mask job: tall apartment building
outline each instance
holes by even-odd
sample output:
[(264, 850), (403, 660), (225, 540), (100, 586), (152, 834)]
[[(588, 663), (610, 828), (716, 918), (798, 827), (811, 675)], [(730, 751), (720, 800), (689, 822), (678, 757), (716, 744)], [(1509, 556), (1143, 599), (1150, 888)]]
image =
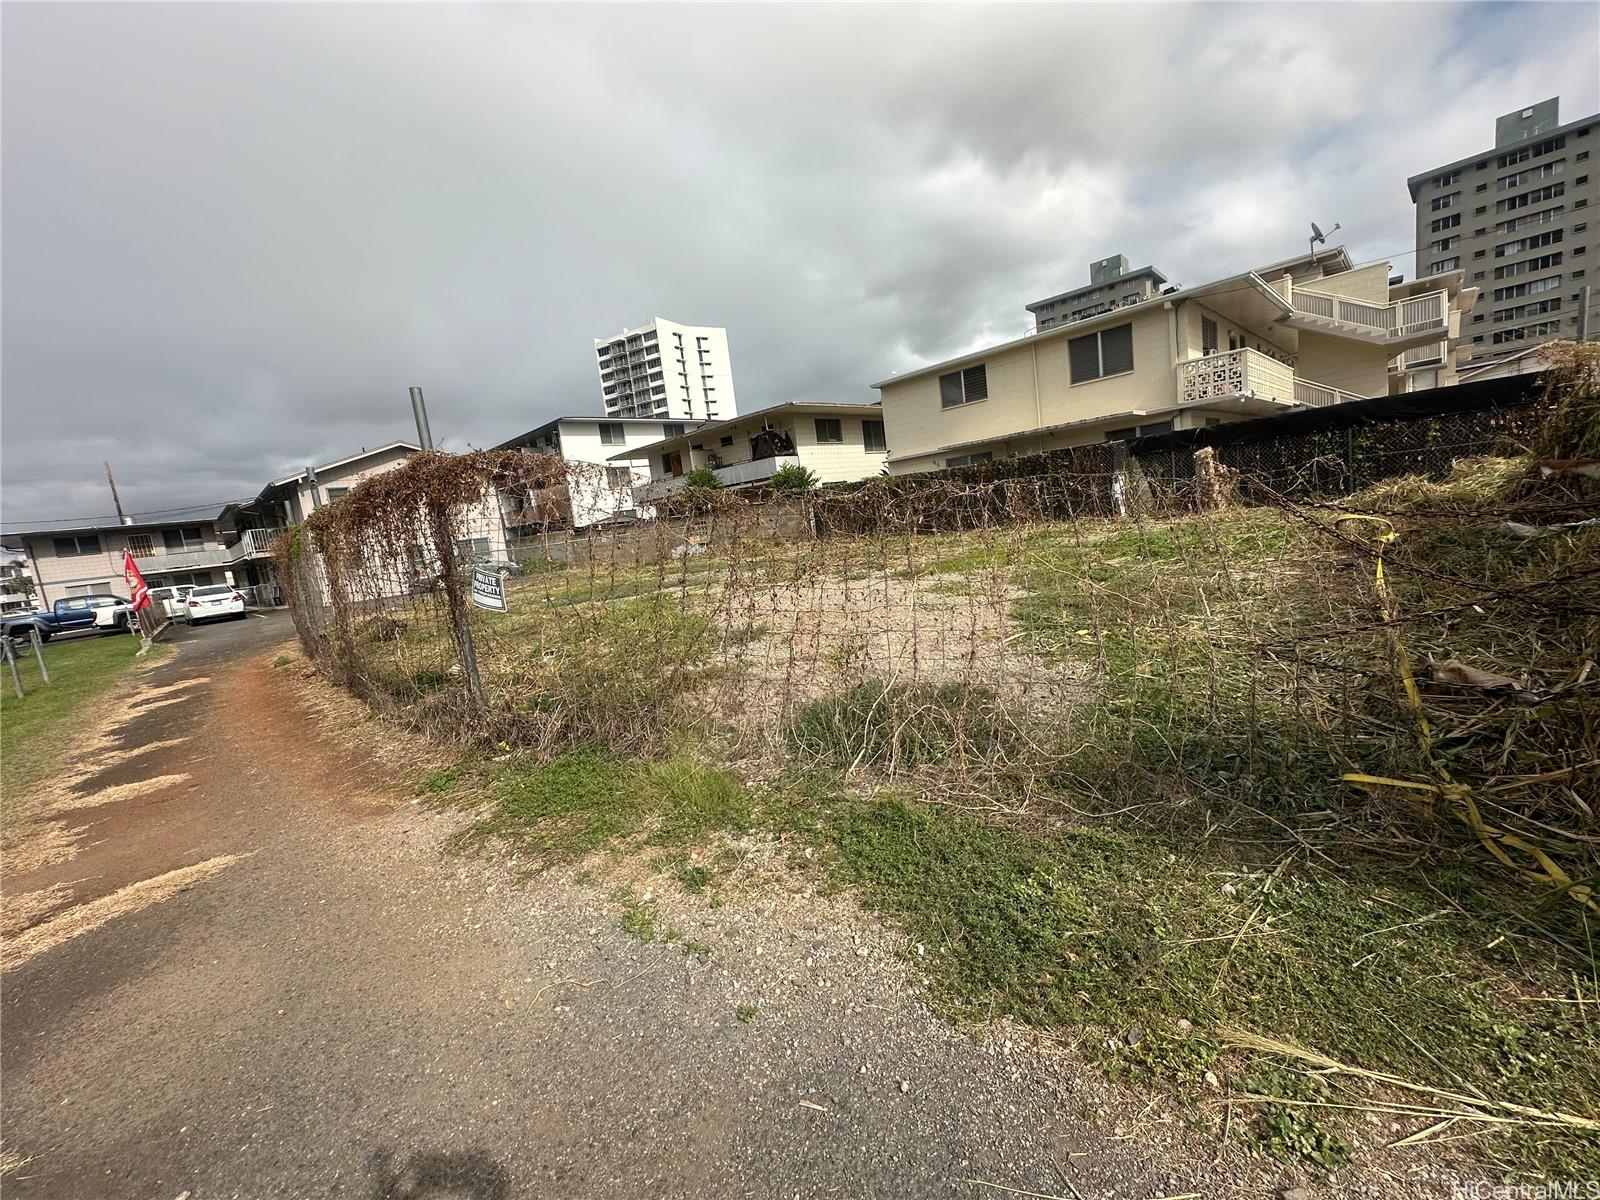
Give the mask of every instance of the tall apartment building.
[(1600, 140), (1600, 113), (1566, 125), (1559, 121), (1559, 97), (1498, 117), (1493, 148), (1423, 172), (1407, 180), (1416, 209), (1417, 274), (1429, 276), (1460, 269), (1482, 296), (1464, 331), (1477, 362), (1525, 351), (1533, 343), (1575, 336), (1589, 265), (1600, 257), (1600, 226), (1590, 227), (1600, 212), (1600, 179), (1592, 154)]
[(699, 421), (725, 419), (737, 413), (727, 335), (724, 328), (683, 325), (657, 317), (648, 324), (607, 339), (593, 340), (607, 417)]
[(1113, 309), (1141, 302), (1157, 294), (1168, 278), (1150, 265), (1130, 271), (1126, 256), (1116, 255), (1090, 264), (1090, 285), (1028, 304), (1025, 308), (1034, 315), (1036, 332), (1100, 315)]

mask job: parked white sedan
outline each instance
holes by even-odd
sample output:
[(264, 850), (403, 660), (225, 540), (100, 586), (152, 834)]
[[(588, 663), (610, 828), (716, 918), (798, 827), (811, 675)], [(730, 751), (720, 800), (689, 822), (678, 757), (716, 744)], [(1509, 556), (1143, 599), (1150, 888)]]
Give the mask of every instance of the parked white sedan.
[(189, 593), (187, 601), (187, 616), (191, 625), (209, 620), (227, 617), (243, 618), (246, 614), (246, 607), (243, 595), (232, 586), (217, 585), (197, 587)]

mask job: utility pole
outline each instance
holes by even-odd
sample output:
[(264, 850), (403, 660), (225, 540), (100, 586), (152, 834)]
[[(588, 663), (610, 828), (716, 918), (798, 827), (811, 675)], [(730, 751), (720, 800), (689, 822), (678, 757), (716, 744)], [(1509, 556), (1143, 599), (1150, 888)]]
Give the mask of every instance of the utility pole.
[(126, 524), (126, 520), (115, 483), (111, 465), (108, 460), (104, 460), (103, 465), (113, 499), (118, 525)]
[(1591, 292), (1590, 286), (1586, 284), (1580, 289), (1577, 331), (1575, 339), (1579, 344), (1587, 341), (1589, 328)]
[(417, 429), (419, 446), (424, 450), (432, 450), (434, 447), (428, 420), (422, 389), (413, 385), (410, 389), (410, 397)]

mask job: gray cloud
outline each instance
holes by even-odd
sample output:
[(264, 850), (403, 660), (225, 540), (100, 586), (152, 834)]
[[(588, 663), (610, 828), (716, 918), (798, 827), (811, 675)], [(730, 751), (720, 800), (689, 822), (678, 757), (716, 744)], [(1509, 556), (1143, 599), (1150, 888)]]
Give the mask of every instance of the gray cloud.
[(1025, 329), (1025, 302), (1083, 281), (1088, 260), (1119, 251), (1194, 283), (1296, 251), (1308, 220), (1342, 221), (1352, 253), (1412, 270), (1406, 175), (1482, 147), (1499, 112), (1559, 92), (1569, 119), (1597, 108), (1594, 6), (590, 7), (7, 5), (3, 11), (3, 497), (6, 521), (106, 512), (99, 460), (112, 458), (130, 505), (149, 508), (242, 495), (298, 464), (409, 434), (408, 384), (427, 388), (436, 434), (452, 446), (492, 443), (552, 415), (597, 407), (589, 338), (656, 315), (729, 326), (741, 405), (868, 397), (872, 379)]

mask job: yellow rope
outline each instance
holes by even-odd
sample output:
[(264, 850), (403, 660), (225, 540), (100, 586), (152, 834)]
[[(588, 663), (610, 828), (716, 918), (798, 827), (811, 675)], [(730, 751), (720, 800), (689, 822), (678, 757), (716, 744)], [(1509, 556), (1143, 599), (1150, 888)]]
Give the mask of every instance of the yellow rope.
[[(1495, 828), (1483, 819), (1470, 788), (1455, 781), (1433, 752), (1433, 735), (1409, 659), (1396, 625), (1397, 607), (1385, 575), (1384, 553), (1399, 536), (1387, 518), (1351, 513), (1336, 520), (1335, 528), (1348, 523), (1371, 523), (1379, 526), (1375, 574), (1375, 585), (1385, 623), (1385, 632), (1415, 720), (1422, 756), (1437, 775), (1439, 783), (1402, 780), (1354, 772), (1341, 775), (1342, 781), (1370, 789), (1387, 787), (1423, 793), (1446, 803), (1473, 831), (1488, 852), (1508, 868), (1538, 882), (1561, 888), (1577, 903), (1600, 912), (1589, 886), (1575, 883), (1567, 872), (1537, 846), (1518, 836)], [(1539, 866), (1539, 871), (1516, 863), (1506, 850), (1506, 846), (1525, 853)], [(1431, 802), (1424, 810), (1431, 813)]]

